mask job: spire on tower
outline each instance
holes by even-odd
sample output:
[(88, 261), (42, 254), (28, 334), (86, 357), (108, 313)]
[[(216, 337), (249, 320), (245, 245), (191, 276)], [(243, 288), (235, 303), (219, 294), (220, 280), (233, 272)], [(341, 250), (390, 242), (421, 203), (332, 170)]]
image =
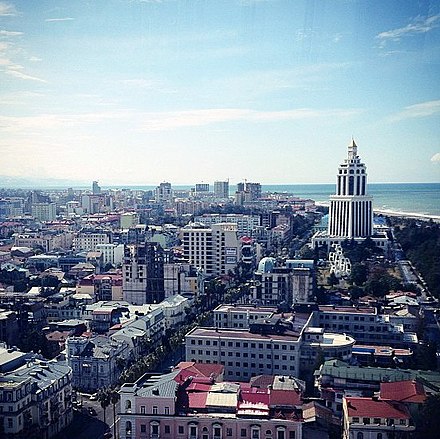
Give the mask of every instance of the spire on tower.
[(357, 155), (357, 146), (353, 137), (352, 135), (352, 139), (351, 142), (348, 147), (348, 158), (350, 159), (354, 159)]

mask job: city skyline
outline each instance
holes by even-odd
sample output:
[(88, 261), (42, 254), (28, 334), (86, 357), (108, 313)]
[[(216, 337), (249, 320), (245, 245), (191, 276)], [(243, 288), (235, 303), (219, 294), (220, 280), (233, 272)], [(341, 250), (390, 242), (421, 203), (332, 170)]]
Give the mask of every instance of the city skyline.
[(437, 85), (440, 74), (440, 1), (398, 2), (331, 1), (318, 3), (305, 1), (245, 0), (211, 2), (162, 0), (54, 1), (29, 2), (0, 0), (0, 151), (3, 165), (0, 175), (11, 179), (51, 179), (82, 183), (98, 180), (102, 186), (129, 185), (156, 185), (162, 181), (183, 185), (229, 179), (232, 184), (246, 179), (267, 184), (334, 183), (334, 170), (344, 155), (352, 135), (369, 170), (369, 182), (439, 182), (440, 166), (440, 98)]

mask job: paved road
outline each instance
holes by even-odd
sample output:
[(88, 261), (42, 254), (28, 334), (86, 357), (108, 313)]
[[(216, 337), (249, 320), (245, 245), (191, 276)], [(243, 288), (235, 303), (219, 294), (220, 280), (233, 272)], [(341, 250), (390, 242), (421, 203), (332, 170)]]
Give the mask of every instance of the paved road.
[[(101, 439), (106, 431), (110, 431), (113, 435), (113, 407), (111, 404), (106, 411), (106, 423), (104, 423), (104, 412), (98, 401), (90, 401), (88, 396), (84, 395), (80, 396), (77, 397), (82, 401), (83, 406), (81, 410), (74, 410), (74, 417), (71, 425), (67, 428), (59, 435), (54, 439)], [(94, 408), (97, 414), (95, 417), (88, 414), (87, 409), (90, 407)], [(119, 409), (116, 405), (116, 412), (117, 414)]]

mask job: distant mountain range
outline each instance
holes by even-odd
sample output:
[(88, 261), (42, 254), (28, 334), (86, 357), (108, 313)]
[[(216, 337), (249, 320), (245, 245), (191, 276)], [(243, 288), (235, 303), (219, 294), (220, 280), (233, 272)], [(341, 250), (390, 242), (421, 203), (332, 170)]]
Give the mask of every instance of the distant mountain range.
[(0, 188), (15, 188), (19, 189), (21, 188), (25, 189), (54, 188), (82, 187), (87, 187), (91, 186), (91, 182), (79, 181), (64, 179), (48, 178), (14, 177), (8, 176), (4, 176), (0, 175)]

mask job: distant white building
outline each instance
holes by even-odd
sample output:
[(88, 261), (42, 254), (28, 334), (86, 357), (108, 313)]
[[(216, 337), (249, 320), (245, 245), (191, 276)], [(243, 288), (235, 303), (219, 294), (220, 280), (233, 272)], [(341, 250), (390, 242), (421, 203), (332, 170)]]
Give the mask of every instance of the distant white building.
[(56, 218), (56, 203), (34, 203), (31, 208), (31, 212), (33, 217), (38, 220), (43, 221), (54, 221)]
[(110, 243), (106, 244), (96, 244), (96, 251), (102, 252), (102, 262), (104, 266), (107, 264), (111, 264), (115, 266), (118, 266), (122, 264), (124, 256), (124, 244), (115, 244)]

